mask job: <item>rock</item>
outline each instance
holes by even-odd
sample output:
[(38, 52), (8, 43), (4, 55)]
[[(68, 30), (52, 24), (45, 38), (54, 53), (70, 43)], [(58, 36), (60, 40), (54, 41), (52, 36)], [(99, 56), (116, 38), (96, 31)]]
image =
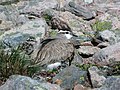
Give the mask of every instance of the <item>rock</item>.
[(108, 47), (102, 49), (98, 52), (96, 52), (93, 56), (92, 62), (96, 63), (94, 64), (103, 65), (107, 65), (111, 64), (115, 62), (120, 62), (120, 58), (119, 60), (120, 56), (120, 46), (119, 48), (120, 43), (116, 43), (116, 44), (108, 46)]
[(76, 84), (78, 85), (75, 85), (74, 90), (87, 90), (87, 88), (80, 84)]
[(3, 41), (5, 42), (3, 43), (9, 44), (13, 46), (19, 45), (19, 44), (24, 42), (30, 37), (39, 38), (37, 37), (42, 38), (43, 38), (47, 29), (47, 25), (45, 21), (42, 19), (36, 19), (38, 20), (29, 21), (27, 22), (23, 25), (19, 27), (11, 29), (12, 30), (7, 31), (3, 34), (0, 36), (0, 40)]
[(69, 2), (69, 5), (65, 7), (65, 11), (66, 10), (76, 15), (77, 16), (81, 17), (81, 15), (84, 19), (89, 20), (93, 18), (94, 16), (92, 12), (88, 9), (80, 5), (76, 4), (73, 2)]
[(78, 50), (80, 55), (84, 57), (84, 56), (88, 57), (86, 56), (92, 56), (92, 55), (100, 50), (98, 47), (88, 46), (81, 46)]
[(55, 16), (66, 23), (67, 25), (68, 23), (68, 25), (74, 34), (80, 37), (81, 41), (85, 41), (83, 40), (88, 41), (90, 40), (87, 36), (82, 33), (84, 32), (89, 32), (87, 31), (91, 32), (94, 30), (91, 29), (90, 22), (88, 21), (86, 21), (82, 19), (82, 18), (75, 15), (70, 12), (66, 11), (64, 12), (60, 12), (60, 15), (59, 12), (57, 11), (58, 12), (53, 12), (53, 15), (55, 13)]
[(32, 1), (33, 0), (29, 1), (27, 3), (27, 6), (25, 1), (24, 3), (20, 2), (20, 4), (18, 2), (19, 6), (20, 9), (21, 6), (19, 5), (22, 3), (23, 7), (20, 11), (22, 13), (31, 13), (29, 14), (33, 13), (32, 14), (40, 17), (41, 16), (41, 12), (43, 12), (48, 9), (52, 9), (55, 8), (53, 9), (57, 8), (58, 4), (59, 4), (57, 0), (47, 0), (43, 1), (45, 0), (40, 1), (38, 0)]
[(1, 19), (0, 30), (3, 31), (7, 31), (11, 29), (13, 27), (14, 27), (13, 23), (10, 21), (2, 21)]
[(72, 62), (73, 65), (78, 65), (78, 66), (83, 64), (83, 59), (79, 54), (79, 52), (76, 52), (74, 56), (74, 58)]
[(110, 43), (108, 42), (104, 42), (100, 43), (96, 46), (100, 48), (101, 48), (101, 49), (106, 47), (110, 45)]
[(93, 90), (119, 90), (120, 89), (119, 85), (120, 87), (120, 77), (116, 77), (112, 76), (108, 78), (107, 78), (102, 87), (95, 89)]
[(96, 66), (92, 66), (94, 67), (91, 67), (88, 69), (89, 71), (92, 84), (93, 88), (96, 88), (102, 86), (104, 82), (106, 79), (104, 76), (99, 74), (100, 72), (100, 71)]
[(62, 90), (58, 85), (47, 83), (41, 83), (36, 80), (34, 80), (29, 77), (17, 75), (12, 75), (6, 82), (5, 84), (0, 87), (0, 90)]
[(19, 1), (17, 0), (1, 0), (0, 3), (0, 5), (8, 5)]
[(53, 78), (53, 82), (58, 84), (63, 88), (66, 90), (68, 89), (72, 89), (76, 83), (77, 84), (80, 83), (81, 84), (85, 84), (85, 81), (87, 76), (87, 72), (86, 71), (82, 71), (78, 68), (74, 66), (69, 66), (71, 67), (67, 67), (60, 72), (54, 77)]
[(85, 41), (87, 42), (81, 42), (81, 46), (93, 46), (93, 44), (89, 41)]
[(112, 31), (116, 34), (117, 42), (120, 42), (120, 29), (117, 29)]
[(18, 45), (26, 41), (26, 40), (31, 36), (27, 34), (23, 34), (18, 32), (13, 32), (15, 33), (10, 33), (10, 34), (3, 37), (1, 41), (2, 41), (5, 47), (8, 48), (10, 45), (10, 47), (13, 46), (13, 47)]
[(106, 41), (110, 43), (111, 44), (115, 44), (117, 42), (117, 38), (115, 33), (109, 30), (104, 30), (106, 31), (99, 32), (98, 38), (99, 38), (103, 41), (105, 42)]
[(84, 0), (85, 3), (89, 4), (93, 3), (94, 0)]

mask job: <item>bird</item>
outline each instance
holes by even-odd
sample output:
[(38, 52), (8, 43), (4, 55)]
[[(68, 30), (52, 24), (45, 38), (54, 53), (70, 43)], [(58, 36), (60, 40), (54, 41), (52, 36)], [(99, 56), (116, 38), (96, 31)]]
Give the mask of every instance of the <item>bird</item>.
[[(73, 36), (71, 32), (67, 31), (60, 31), (57, 35), (57, 36), (53, 38), (49, 38), (42, 41), (41, 40), (41, 45), (39, 49), (35, 58), (35, 64), (43, 66), (49, 64), (56, 63), (54, 62), (68, 61), (70, 66), (71, 64), (71, 63), (74, 57), (76, 46), (79, 46), (79, 41), (78, 43), (77, 39), (75, 40), (76, 37), (74, 35)], [(75, 38), (73, 38), (74, 36)]]

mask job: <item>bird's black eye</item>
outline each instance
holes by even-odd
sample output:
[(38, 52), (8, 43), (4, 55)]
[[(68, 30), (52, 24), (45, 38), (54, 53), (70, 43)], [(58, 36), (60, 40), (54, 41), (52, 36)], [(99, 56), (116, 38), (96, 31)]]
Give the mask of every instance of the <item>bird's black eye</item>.
[(66, 32), (66, 34), (69, 34), (69, 32)]

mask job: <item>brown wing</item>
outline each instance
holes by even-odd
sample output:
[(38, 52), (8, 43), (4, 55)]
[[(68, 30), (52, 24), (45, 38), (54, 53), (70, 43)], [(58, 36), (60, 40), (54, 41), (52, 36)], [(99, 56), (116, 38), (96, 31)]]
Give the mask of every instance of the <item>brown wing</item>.
[(53, 40), (49, 42), (45, 45), (44, 44), (44, 48), (43, 46), (42, 49), (38, 52), (37, 56), (38, 54), (37, 59), (37, 63), (39, 63), (43, 65), (44, 64), (53, 63), (57, 61), (64, 60), (66, 60), (71, 57), (74, 51), (74, 48), (72, 42), (71, 44), (69, 40), (59, 39), (55, 39), (57, 40)]

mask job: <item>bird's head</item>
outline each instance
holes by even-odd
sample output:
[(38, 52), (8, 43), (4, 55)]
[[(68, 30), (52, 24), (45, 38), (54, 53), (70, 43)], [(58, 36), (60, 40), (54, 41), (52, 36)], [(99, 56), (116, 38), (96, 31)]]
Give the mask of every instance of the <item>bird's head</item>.
[(76, 37), (78, 36), (69, 31), (65, 31), (61, 30), (58, 32), (58, 36), (65, 37), (63, 38), (70, 39), (74, 37)]
[(58, 33), (58, 37), (65, 39), (67, 39), (71, 41), (74, 45), (74, 46), (79, 47), (80, 45), (80, 41), (78, 36), (69, 31), (64, 31), (60, 30)]

